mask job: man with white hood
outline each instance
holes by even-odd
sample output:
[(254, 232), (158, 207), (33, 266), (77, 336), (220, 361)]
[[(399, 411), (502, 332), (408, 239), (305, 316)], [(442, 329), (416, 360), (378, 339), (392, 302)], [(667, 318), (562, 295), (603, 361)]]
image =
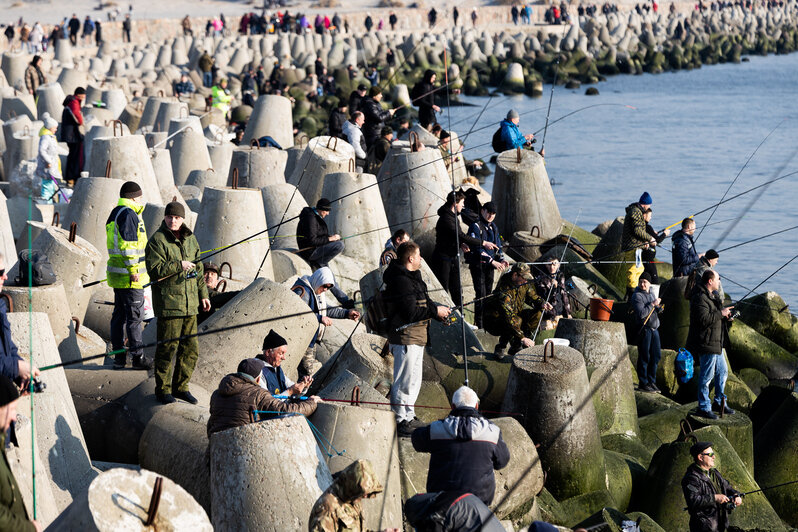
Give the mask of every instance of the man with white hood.
[(349, 310), (336, 306), (328, 308), (325, 293), (336, 285), (332, 271), (326, 266), (318, 269), (311, 275), (298, 278), (291, 289), (295, 293), (307, 304), (316, 315), (320, 325), (302, 359), (299, 369), (300, 375), (313, 375), (322, 365), (315, 359), (315, 344), (320, 341), (324, 333), (324, 328), (332, 325), (332, 319), (344, 319), (357, 320), (361, 317), (357, 310)]

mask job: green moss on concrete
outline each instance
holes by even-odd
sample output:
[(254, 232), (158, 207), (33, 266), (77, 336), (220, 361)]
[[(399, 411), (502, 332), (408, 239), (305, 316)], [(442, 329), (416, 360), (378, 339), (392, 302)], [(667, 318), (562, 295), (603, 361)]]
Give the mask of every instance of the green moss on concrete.
[(560, 233), (567, 235), (571, 235), (572, 238), (577, 240), (590, 252), (600, 242), (601, 238), (579, 226), (575, 225), (571, 222), (564, 220), (562, 222), (562, 226)]
[(615, 502), (615, 507), (621, 511), (626, 511), (632, 498), (632, 494), (636, 487), (640, 485), (645, 476), (646, 470), (634, 457), (608, 450), (604, 450), (605, 458), (606, 480), (607, 489)]
[(755, 440), (760, 431), (767, 423), (784, 401), (792, 395), (792, 391), (782, 386), (770, 385), (762, 390), (752, 406), (750, 416), (752, 421)]
[(565, 510), (560, 503), (553, 496), (545, 487), (537, 496), (537, 502), (540, 509), (540, 516), (541, 520), (560, 526), (567, 526), (566, 523), (568, 520)]
[(690, 410), (697, 407), (697, 403), (691, 403), (689, 404), (654, 413), (639, 419), (640, 433), (640, 439), (651, 452), (655, 452), (661, 445), (669, 443), (675, 440), (678, 436), (680, 432), (680, 423), (686, 416)]
[[(758, 433), (755, 440), (755, 462), (756, 480), (763, 486), (770, 486), (794, 480), (798, 477), (798, 421), (798, 394), (792, 392), (782, 403), (762, 429)], [(781, 517), (791, 526), (798, 527), (798, 483), (765, 492), (767, 497)]]
[(622, 434), (609, 434), (601, 437), (603, 449), (629, 456), (636, 460), (641, 466), (646, 467), (649, 463), (653, 454), (642, 442), (638, 437)]
[(761, 334), (775, 342), (788, 351), (794, 353), (798, 350), (798, 319), (790, 312), (789, 308), (782, 298), (775, 292), (768, 292), (763, 294), (759, 294), (738, 303), (735, 308), (741, 312), (740, 320), (748, 325)]
[[(639, 512), (625, 514), (613, 508), (605, 508), (576, 525), (581, 528), (598, 527), (594, 530), (600, 530), (614, 532), (622, 532), (621, 523), (624, 521), (636, 521), (641, 518), (640, 525), (643, 532), (664, 532), (663, 528), (647, 515)], [(607, 526), (600, 527), (602, 524)]]
[(769, 385), (769, 379), (761, 371), (751, 368), (743, 368), (737, 372), (740, 379), (747, 385), (751, 392), (758, 396), (762, 390)]
[(756, 394), (736, 375), (730, 371), (728, 377), (725, 389), (728, 404), (733, 408), (745, 413), (749, 413), (754, 401), (756, 400)]
[(639, 417), (645, 416), (680, 406), (678, 403), (663, 395), (637, 391), (635, 393), (636, 403)]
[(639, 507), (658, 523), (662, 525), (667, 531), (680, 532), (688, 529), (689, 515), (683, 510), (685, 503), (681, 488), (681, 481), (687, 468), (692, 461), (689, 451), (691, 443), (685, 442), (673, 442), (664, 444), (655, 452), (648, 469), (642, 488), (635, 494)]
[(676, 350), (685, 346), (689, 327), (689, 301), (684, 298), (684, 292), (687, 281), (687, 277), (678, 277), (663, 283), (660, 288), (660, 295), (665, 309), (660, 316), (660, 326), (659, 330), (662, 347)]
[(567, 517), (567, 526), (573, 527), (578, 523), (586, 519), (595, 513), (600, 511), (606, 507), (615, 507), (615, 502), (610, 493), (605, 490), (598, 490), (581, 495), (562, 501), (561, 505)]
[[(444, 388), (441, 384), (428, 381), (423, 381), (419, 395), (416, 401), (416, 414), (419, 419), (425, 423), (429, 423), (446, 417), (451, 407), (449, 398)], [(423, 408), (423, 406), (438, 407), (440, 408)]]
[(646, 514), (641, 512), (633, 512), (626, 515), (631, 520), (636, 521), (641, 518), (640, 524), (641, 530), (648, 532), (665, 532), (665, 529), (660, 526), (659, 524)]
[(798, 357), (792, 354), (739, 320), (735, 320), (729, 328), (729, 336), (731, 348), (728, 352), (729, 358), (734, 368), (754, 368), (762, 372), (770, 379), (788, 379), (793, 375), (798, 364)]
[(750, 418), (741, 412), (737, 412), (734, 414), (725, 414), (723, 417), (716, 420), (710, 420), (690, 414), (687, 417), (694, 431), (707, 426), (715, 426), (721, 431), (735, 450), (737, 455), (745, 465), (752, 476), (754, 471), (753, 440), (753, 430)]

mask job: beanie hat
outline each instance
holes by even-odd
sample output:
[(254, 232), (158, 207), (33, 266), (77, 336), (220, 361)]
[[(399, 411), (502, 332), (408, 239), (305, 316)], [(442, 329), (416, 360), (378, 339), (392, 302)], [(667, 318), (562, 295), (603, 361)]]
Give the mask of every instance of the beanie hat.
[(489, 214), (495, 214), (497, 211), (495, 205), (492, 201), (489, 201), (482, 205), (482, 209), (486, 210)]
[(650, 205), (654, 202), (651, 196), (648, 192), (644, 192), (641, 196), (639, 200), (639, 204), (644, 205)]
[(185, 219), (185, 209), (183, 205), (178, 202), (174, 201), (166, 205), (165, 211), (165, 216), (178, 216)]
[(86, 92), (85, 88), (81, 87), (77, 87), (74, 92), (74, 95), (85, 95), (86, 93)]
[(7, 377), (3, 375), (0, 375), (0, 407), (4, 407), (20, 397), (19, 391), (16, 385)]
[(140, 186), (135, 182), (131, 181), (126, 181), (122, 186), (120, 190), (120, 197), (128, 199), (136, 198), (142, 196), (142, 190)]
[(392, 134), (393, 132), (392, 128), (388, 126), (384, 126), (381, 131), (381, 133), (380, 135), (384, 137), (385, 136), (389, 134)]
[(700, 454), (708, 448), (712, 447), (712, 443), (704, 441), (702, 442), (698, 442), (690, 447), (690, 455), (695, 459)]
[(369, 91), (369, 96), (372, 97), (377, 96), (375, 95), (381, 94), (382, 91), (381, 91), (380, 87), (376, 86), (373, 86)]
[(280, 335), (273, 330), (270, 330), (268, 334), (263, 341), (263, 350), (272, 349), (286, 345), (287, 345), (287, 341)]
[(52, 131), (58, 127), (58, 122), (51, 117), (49, 113), (45, 112), (41, 118), (44, 124), (45, 128)]
[(709, 249), (705, 254), (705, 258), (709, 259), (707, 260), (718, 259), (719, 255), (717, 251), (713, 249)]
[(517, 111), (513, 109), (509, 110), (506, 116), (506, 120), (510, 120), (519, 118), (519, 115)]
[(263, 361), (255, 358), (248, 358), (250, 359), (245, 359), (240, 362), (237, 368), (237, 372), (242, 373), (249, 375), (254, 378), (257, 378), (261, 373), (266, 364)]
[(649, 272), (644, 272), (640, 275), (639, 280), (640, 281), (646, 280), (650, 283), (652, 282), (652, 278)]
[(325, 198), (321, 198), (317, 201), (316, 205), (316, 209), (318, 210), (331, 211), (331, 203), (329, 199)]
[(448, 131), (444, 130), (442, 130), (440, 136), (440, 140), (442, 141), (451, 137), (451, 135)]

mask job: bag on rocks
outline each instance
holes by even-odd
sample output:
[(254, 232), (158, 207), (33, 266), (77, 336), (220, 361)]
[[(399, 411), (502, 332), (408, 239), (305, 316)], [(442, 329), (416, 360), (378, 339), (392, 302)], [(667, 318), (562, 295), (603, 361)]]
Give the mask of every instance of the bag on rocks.
[[(22, 250), (19, 254), (19, 275), (15, 280), (18, 285), (25, 286), (30, 284), (33, 286), (42, 286), (54, 284), (57, 279), (52, 267), (47, 256), (43, 253), (37, 250)], [(31, 275), (29, 279), (29, 268)]]
[(370, 301), (367, 307), (365, 318), (365, 325), (372, 333), (382, 336), (387, 336), (388, 332), (389, 316), (389, 310), (382, 291), (378, 291), (374, 297)]
[(680, 348), (678, 352), (674, 363), (675, 365), (675, 373), (680, 383), (685, 384), (691, 380), (693, 376), (694, 366), (694, 362), (692, 354), (684, 348)]

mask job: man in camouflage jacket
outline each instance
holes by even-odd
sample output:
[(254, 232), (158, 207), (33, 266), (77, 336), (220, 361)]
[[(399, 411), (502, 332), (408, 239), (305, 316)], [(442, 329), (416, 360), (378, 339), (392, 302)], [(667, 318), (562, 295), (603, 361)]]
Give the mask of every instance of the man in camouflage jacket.
[(309, 532), (366, 532), (361, 500), (365, 498), (372, 498), (383, 491), (384, 487), (380, 483), (370, 462), (366, 460), (358, 460), (339, 473), (332, 484), (325, 491), (316, 502), (312, 509), (308, 525)]

